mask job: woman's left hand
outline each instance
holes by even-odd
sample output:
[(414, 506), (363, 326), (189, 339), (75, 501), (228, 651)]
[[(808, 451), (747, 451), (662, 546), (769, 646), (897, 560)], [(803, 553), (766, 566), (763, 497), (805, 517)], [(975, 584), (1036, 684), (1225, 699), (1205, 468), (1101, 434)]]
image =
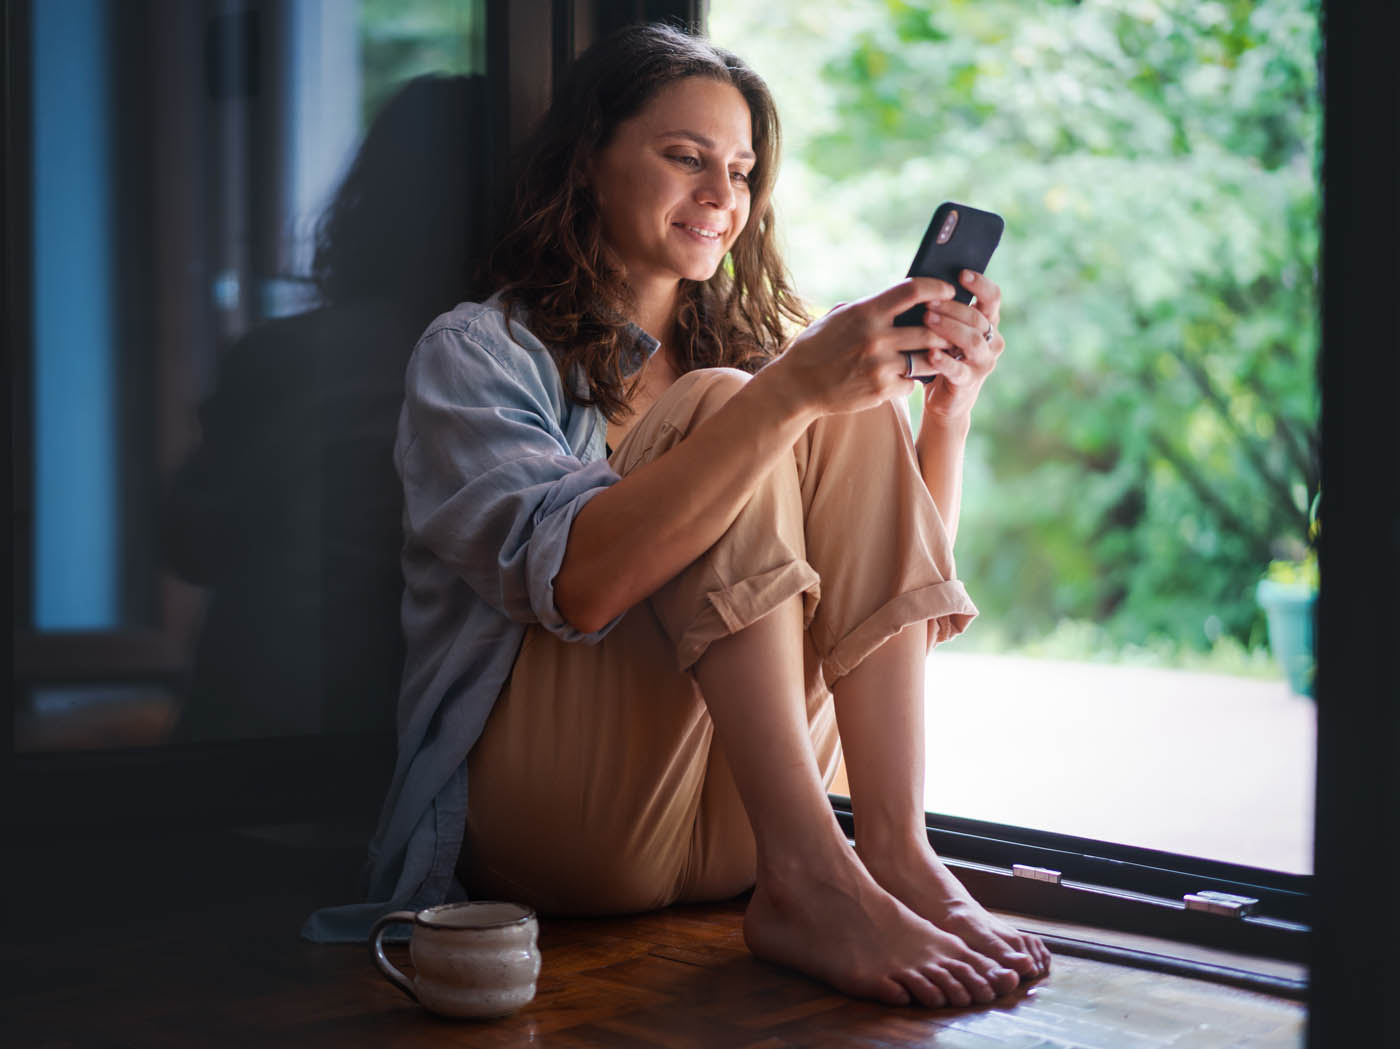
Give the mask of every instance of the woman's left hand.
[(933, 364), (939, 373), (924, 388), (924, 418), (955, 422), (965, 420), (970, 413), (984, 383), (1005, 348), (1005, 341), (997, 327), (1000, 318), (1001, 290), (998, 285), (981, 274), (966, 269), (961, 276), (961, 284), (974, 295), (973, 304), (966, 305), (950, 299), (929, 304), (925, 318), (926, 325), (940, 337), (945, 346), (913, 357), (914, 375), (927, 374)]

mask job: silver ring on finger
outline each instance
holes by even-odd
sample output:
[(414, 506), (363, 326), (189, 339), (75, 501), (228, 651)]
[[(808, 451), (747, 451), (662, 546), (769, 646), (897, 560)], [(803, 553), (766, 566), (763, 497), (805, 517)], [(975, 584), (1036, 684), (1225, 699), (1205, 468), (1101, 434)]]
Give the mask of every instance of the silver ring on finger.
[(906, 368), (902, 377), (908, 379), (915, 378), (914, 369), (914, 360), (913, 362), (914, 353), (910, 351), (902, 351), (906, 361)]
[(990, 342), (992, 339), (995, 331), (994, 326), (989, 322), (988, 328), (982, 333), (985, 341)]

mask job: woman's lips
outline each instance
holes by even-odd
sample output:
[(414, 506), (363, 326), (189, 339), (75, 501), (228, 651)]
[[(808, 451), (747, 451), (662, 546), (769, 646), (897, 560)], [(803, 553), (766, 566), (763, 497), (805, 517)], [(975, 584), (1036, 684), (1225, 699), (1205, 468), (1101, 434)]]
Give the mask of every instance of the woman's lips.
[(678, 222), (672, 225), (694, 238), (706, 243), (719, 243), (722, 239), (723, 231), (707, 227)]

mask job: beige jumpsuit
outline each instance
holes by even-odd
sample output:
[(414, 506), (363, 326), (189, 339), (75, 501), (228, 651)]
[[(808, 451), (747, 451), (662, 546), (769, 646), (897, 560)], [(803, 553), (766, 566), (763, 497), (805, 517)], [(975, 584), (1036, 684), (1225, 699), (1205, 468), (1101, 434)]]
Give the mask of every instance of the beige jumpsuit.
[[(796, 595), (803, 595), (805, 624), (803, 680), (813, 749), (828, 786), (836, 773), (840, 751), (830, 686), (907, 625), (928, 620), (930, 644), (957, 635), (977, 612), (955, 574), (950, 537), (919, 473), (909, 418), (903, 404), (890, 402), (864, 412), (827, 416), (815, 423), (761, 483), (728, 530), (708, 551), (647, 600), (632, 608), (598, 645), (565, 643), (539, 626), (529, 627), (512, 672), (470, 757), (469, 814), (461, 874), (471, 896), (525, 901), (547, 914), (633, 913), (677, 902), (726, 899), (754, 885), (755, 847), (749, 823), (691, 669), (712, 641), (739, 631)], [(749, 376), (724, 368), (686, 373), (661, 395), (611, 455), (610, 464), (623, 476), (667, 451), (739, 389)]]

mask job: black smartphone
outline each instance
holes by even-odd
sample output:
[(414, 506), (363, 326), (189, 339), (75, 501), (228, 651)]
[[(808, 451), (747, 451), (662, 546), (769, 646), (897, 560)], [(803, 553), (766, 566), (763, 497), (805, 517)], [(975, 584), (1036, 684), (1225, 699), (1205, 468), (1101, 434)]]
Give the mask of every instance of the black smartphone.
[[(959, 275), (965, 268), (984, 274), (1003, 232), (1005, 223), (1000, 215), (952, 202), (943, 202), (935, 211), (907, 276), (934, 277), (950, 283), (956, 290), (954, 301), (969, 303), (973, 296), (960, 282)], [(898, 326), (917, 326), (922, 324), (926, 305), (921, 304), (899, 314), (893, 322)]]

